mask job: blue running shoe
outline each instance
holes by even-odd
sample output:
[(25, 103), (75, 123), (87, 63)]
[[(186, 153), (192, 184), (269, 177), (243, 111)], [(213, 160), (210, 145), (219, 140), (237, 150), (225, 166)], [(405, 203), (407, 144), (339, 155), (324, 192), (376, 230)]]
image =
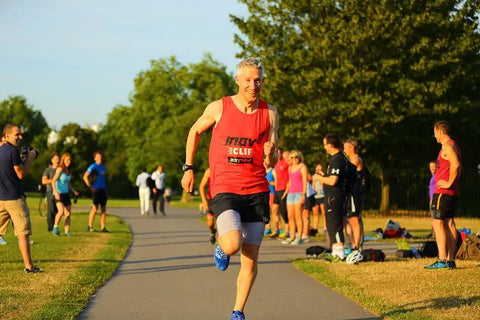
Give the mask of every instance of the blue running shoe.
[(265, 236), (267, 236), (271, 234), (272, 234), (272, 230), (270, 229), (266, 229), (264, 233)]
[(224, 253), (220, 247), (220, 245), (217, 245), (214, 252), (214, 260), (217, 267), (220, 271), (224, 271), (228, 268), (230, 260), (230, 257)]
[(434, 270), (445, 269), (449, 269), (450, 267), (448, 263), (444, 260), (437, 260), (437, 261), (430, 265), (425, 266), (424, 269)]
[(344, 255), (347, 256), (352, 252), (352, 248), (350, 247), (348, 247), (348, 248), (344, 250)]
[(230, 320), (245, 320), (245, 316), (244, 313), (237, 310), (233, 311), (229, 319)]

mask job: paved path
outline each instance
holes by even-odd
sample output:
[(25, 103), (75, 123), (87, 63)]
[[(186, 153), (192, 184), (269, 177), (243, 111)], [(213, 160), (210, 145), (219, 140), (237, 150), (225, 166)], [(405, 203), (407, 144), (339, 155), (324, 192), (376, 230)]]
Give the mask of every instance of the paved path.
[[(234, 303), (236, 278), (239, 268), (239, 255), (232, 257), (231, 266), (223, 273), (215, 268), (212, 255), (213, 247), (208, 241), (209, 236), (206, 225), (199, 221), (198, 211), (190, 209), (169, 208), (165, 216), (140, 217), (137, 209), (113, 209), (108, 212), (123, 218), (129, 225), (133, 233), (133, 243), (125, 259), (111, 280), (106, 283), (94, 296), (86, 309), (80, 314), (79, 319), (155, 319), (181, 320), (190, 319), (227, 320)], [(279, 240), (265, 239), (260, 250), (259, 273), (245, 310), (247, 320), (352, 319), (378, 319), (376, 316), (366, 311), (350, 300), (332, 290), (325, 287), (296, 269), (289, 261), (294, 258), (303, 257), (306, 245), (296, 247), (282, 245)]]

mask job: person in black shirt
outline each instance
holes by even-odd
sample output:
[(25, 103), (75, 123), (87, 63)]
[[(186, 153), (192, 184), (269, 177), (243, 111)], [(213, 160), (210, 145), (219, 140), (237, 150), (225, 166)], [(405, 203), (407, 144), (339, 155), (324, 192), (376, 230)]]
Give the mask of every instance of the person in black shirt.
[(26, 273), (33, 273), (40, 272), (40, 269), (33, 265), (30, 252), (30, 245), (29, 236), (31, 232), (30, 214), (26, 203), (25, 196), (21, 185), (21, 181), (26, 175), (32, 162), (36, 157), (36, 150), (32, 149), (28, 153), (24, 164), (17, 148), (22, 139), (22, 133), (18, 126), (11, 124), (6, 124), (4, 128), (2, 138), (4, 142), (0, 148), (0, 231), (5, 230), (10, 218), (14, 224), (14, 232), (18, 239), (19, 248), (24, 262)]
[(346, 215), (346, 210), (345, 205), (346, 201), (347, 175), (348, 165), (347, 160), (341, 150), (341, 141), (333, 134), (327, 134), (323, 140), (324, 147), (327, 153), (331, 158), (326, 174), (324, 176), (316, 175), (315, 179), (324, 184), (325, 200), (325, 204), (327, 231), (332, 244), (332, 255), (329, 256), (330, 260), (342, 260), (345, 258), (344, 251), (344, 241), (343, 222)]

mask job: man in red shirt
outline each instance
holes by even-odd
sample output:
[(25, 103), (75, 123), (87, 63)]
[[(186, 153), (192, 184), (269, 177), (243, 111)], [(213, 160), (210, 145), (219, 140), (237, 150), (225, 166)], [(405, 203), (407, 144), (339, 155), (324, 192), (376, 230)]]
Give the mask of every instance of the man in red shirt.
[(183, 169), (182, 187), (188, 192), (192, 192), (194, 182), (193, 161), (200, 134), (213, 127), (209, 156), (209, 163), (211, 174), (211, 189), (212, 199), (211, 208), (217, 220), (218, 239), (219, 245), (215, 248), (214, 258), (217, 268), (223, 271), (228, 267), (230, 256), (241, 251), (241, 265), (237, 280), (236, 301), (230, 320), (245, 320), (243, 311), (257, 274), (257, 263), (260, 245), (262, 241), (265, 224), (269, 222), (269, 190), (264, 166), (274, 166), (277, 161), (276, 146), (278, 142), (278, 110), (259, 98), (264, 79), (262, 63), (259, 59), (248, 58), (239, 63), (235, 79), (239, 89), (236, 95), (222, 98), (209, 104), (203, 113), (190, 129), (186, 144), (186, 159)]
[(454, 218), (458, 195), (458, 186), (457, 182), (461, 172), (461, 151), (455, 141), (450, 138), (450, 126), (448, 122), (444, 121), (437, 121), (434, 126), (434, 135), (436, 139), (442, 146), (437, 158), (437, 168), (435, 174), (435, 185), (434, 192), (431, 203), (432, 224), (439, 253), (438, 260), (432, 264), (424, 267), (427, 269), (456, 269), (455, 259), (457, 238), (457, 233)]

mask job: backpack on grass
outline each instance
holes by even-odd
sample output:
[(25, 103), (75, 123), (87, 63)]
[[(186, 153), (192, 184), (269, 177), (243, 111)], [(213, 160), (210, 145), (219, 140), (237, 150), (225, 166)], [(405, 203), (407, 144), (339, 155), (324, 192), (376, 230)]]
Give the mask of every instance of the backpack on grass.
[(362, 262), (374, 261), (375, 262), (383, 262), (385, 259), (385, 255), (383, 251), (382, 250), (374, 249), (366, 249), (362, 250), (363, 259)]
[(480, 238), (477, 237), (473, 235), (466, 235), (466, 236), (462, 244), (458, 250), (456, 256), (457, 259), (462, 260), (480, 260)]

